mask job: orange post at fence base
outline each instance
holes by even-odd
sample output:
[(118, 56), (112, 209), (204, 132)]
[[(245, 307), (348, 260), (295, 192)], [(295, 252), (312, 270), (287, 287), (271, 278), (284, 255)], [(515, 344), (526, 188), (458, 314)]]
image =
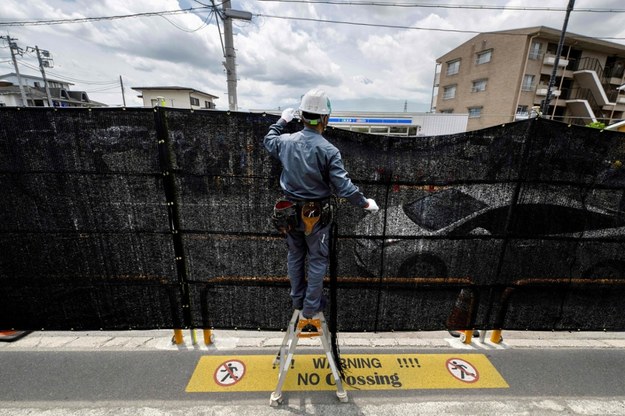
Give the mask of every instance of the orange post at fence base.
[(183, 334), (181, 329), (174, 329), (174, 335), (172, 340), (175, 345), (180, 345), (184, 343)]
[(204, 340), (204, 344), (208, 346), (213, 344), (213, 337), (212, 330), (208, 329), (204, 329), (203, 332)]
[(471, 344), (473, 335), (473, 330), (471, 329), (469, 330), (464, 330), (463, 333), (464, 337), (461, 337), (463, 343), (467, 344)]
[(32, 331), (5, 330), (0, 330), (0, 342), (11, 342), (16, 340), (26, 335)]

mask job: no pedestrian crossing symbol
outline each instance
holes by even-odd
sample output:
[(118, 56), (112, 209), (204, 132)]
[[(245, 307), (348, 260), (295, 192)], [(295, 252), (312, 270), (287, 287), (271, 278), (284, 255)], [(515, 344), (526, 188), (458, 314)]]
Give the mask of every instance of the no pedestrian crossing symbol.
[[(344, 385), (347, 390), (391, 390), (436, 389), (506, 388), (510, 387), (484, 354), (342, 354), (341, 358), (345, 373)], [(226, 356), (201, 356), (186, 388), (187, 393), (206, 392), (245, 392), (274, 391), (278, 378), (278, 369), (274, 362), (275, 355), (247, 355), (234, 357)], [(298, 354), (289, 369), (283, 391), (336, 390), (335, 384), (326, 355)]]
[(233, 385), (240, 381), (243, 377), (245, 373), (245, 367), (244, 363), (239, 360), (233, 360), (228, 360), (219, 365), (216, 369), (214, 373), (214, 380), (217, 385), (224, 387)]
[(464, 382), (468, 383), (472, 383), (477, 382), (479, 378), (479, 374), (477, 369), (471, 364), (467, 361), (459, 358), (451, 358), (446, 361), (447, 368), (452, 375), (457, 379)]

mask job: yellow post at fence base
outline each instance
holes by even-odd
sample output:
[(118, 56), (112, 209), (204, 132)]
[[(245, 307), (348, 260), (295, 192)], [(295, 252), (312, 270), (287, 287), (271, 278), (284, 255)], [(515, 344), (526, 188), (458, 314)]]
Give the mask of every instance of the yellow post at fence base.
[(463, 332), (464, 334), (464, 338), (463, 343), (466, 344), (471, 344), (472, 341), (473, 331), (472, 329), (468, 330), (464, 330)]
[(499, 329), (495, 330), (493, 330), (491, 334), (490, 341), (495, 344), (497, 344), (501, 343), (502, 339), (503, 339), (501, 333), (502, 331)]

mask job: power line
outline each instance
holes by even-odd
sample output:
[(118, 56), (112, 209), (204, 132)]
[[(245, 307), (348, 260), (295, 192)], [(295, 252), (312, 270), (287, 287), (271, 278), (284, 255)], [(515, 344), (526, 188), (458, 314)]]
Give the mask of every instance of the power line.
[[(254, 14), (254, 16), (287, 20), (305, 21), (309, 22), (326, 23), (339, 24), (359, 26), (413, 30), (434, 31), (442, 32), (461, 33), (475, 34), (490, 33), (489, 31), (479, 31), (454, 29), (432, 28), (400, 25), (380, 24), (360, 22), (334, 20), (302, 17), (269, 15), (265, 14)], [(578, 36), (590, 39), (619, 40), (625, 39), (625, 37), (597, 37), (578, 35)], [(495, 31), (499, 34), (506, 34), (516, 36), (528, 36), (524, 33), (518, 33), (503, 31)]]
[[(331, 0), (257, 0), (263, 2), (297, 3), (312, 4), (319, 4), (349, 6), (368, 6), (391, 7), (414, 8), (437, 8), (460, 9), (489, 10), (504, 10), (527, 11), (558, 11), (556, 12), (566, 11), (566, 8), (558, 7), (537, 7), (515, 6), (478, 5), (442, 4), (416, 3), (403, 3), (397, 2), (393, 3), (369, 1), (353, 1)], [(624, 13), (625, 9), (589, 8), (584, 9), (575, 9), (574, 12), (618, 13)]]
[(343, 21), (301, 17), (269, 15), (265, 14), (255, 14), (255, 16), (269, 18), (289, 20), (303, 21), (323, 23), (343, 24), (356, 26), (379, 27), (383, 28), (400, 29), (422, 30), (447, 32), (466, 33), (476, 34), (483, 33), (482, 31), (476, 31), (453, 29), (427, 28), (420, 27), (406, 26), (401, 25), (379, 24), (359, 22)]
[(181, 9), (166, 11), (137, 13), (133, 14), (108, 16), (65, 19), (40, 19), (24, 20), (8, 21), (4, 22), (0, 21), (0, 27), (23, 26), (51, 25), (73, 23), (81, 23), (130, 18), (139, 17), (148, 17), (170, 15), (188, 13), (200, 10), (212, 9), (212, 7), (201, 6), (203, 7), (191, 7), (187, 9)]
[[(85, 92), (90, 93), (100, 93), (105, 91), (109, 91), (114, 89), (117, 90), (119, 89), (119, 85), (115, 85), (117, 86), (113, 86), (100, 88), (86, 90)], [(114, 92), (117, 94), (118, 92), (119, 91)]]
[(214, 10), (211, 10), (200, 26), (195, 29), (187, 29), (180, 26), (170, 20), (166, 17), (162, 15), (160, 16), (173, 26), (182, 31), (189, 33), (193, 33), (209, 25), (213, 15), (215, 14)]
[[(51, 75), (60, 80), (65, 81), (75, 82), (83, 84), (100, 86), (115, 85), (119, 84), (118, 80), (98, 82), (83, 80), (61, 75), (49, 70), (48, 69), (47, 73)], [(32, 69), (39, 70), (39, 68), (26, 62), (20, 61), (21, 66), (22, 65)]]

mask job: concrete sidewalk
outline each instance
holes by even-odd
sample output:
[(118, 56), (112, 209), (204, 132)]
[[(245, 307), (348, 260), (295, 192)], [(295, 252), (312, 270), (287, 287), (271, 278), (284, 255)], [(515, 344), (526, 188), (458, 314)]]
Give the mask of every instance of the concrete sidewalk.
[[(258, 350), (277, 351), (283, 339), (284, 332), (273, 332), (230, 330), (212, 330), (214, 343), (208, 346), (203, 344), (203, 334), (201, 330), (196, 331), (197, 344), (193, 344), (191, 330), (183, 330), (184, 344), (175, 346), (172, 342), (173, 330), (148, 330), (146, 331), (35, 331), (18, 340), (11, 342), (0, 342), (0, 351), (89, 351), (100, 350), (104, 351), (125, 350)], [(503, 342), (496, 344), (490, 343), (490, 332), (486, 333), (485, 339), (473, 338), (472, 344), (464, 344), (457, 338), (451, 337), (447, 331), (419, 332), (339, 333), (338, 337), (340, 348), (377, 349), (452, 349), (483, 350), (525, 348), (551, 349), (556, 348), (581, 348), (588, 349), (625, 348), (625, 332), (549, 332), (527, 331), (503, 331)], [(318, 339), (302, 339), (299, 344), (304, 347), (318, 347)]]

